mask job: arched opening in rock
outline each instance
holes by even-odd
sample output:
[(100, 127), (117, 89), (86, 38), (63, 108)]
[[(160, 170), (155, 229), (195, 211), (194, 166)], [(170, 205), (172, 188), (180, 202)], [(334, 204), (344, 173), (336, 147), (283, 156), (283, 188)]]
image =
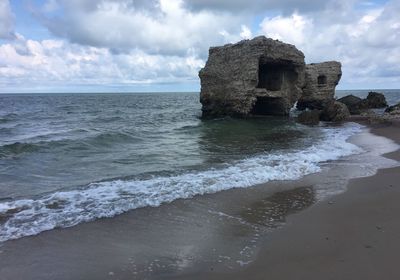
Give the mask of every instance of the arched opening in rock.
[(292, 87), (297, 80), (298, 76), (295, 70), (295, 66), (287, 61), (269, 61), (262, 57), (259, 59), (258, 80), (257, 88), (265, 89), (268, 91), (277, 91), (286, 90)]
[(266, 90), (273, 91), (277, 91), (281, 90), (282, 86), (283, 79), (284, 73), (284, 66), (279, 64), (271, 63), (263, 63), (260, 59), (259, 68), (259, 75), (258, 88), (265, 88)]
[(327, 83), (327, 77), (324, 75), (319, 75), (317, 79), (318, 85), (326, 85)]
[(286, 107), (284, 106), (284, 102), (282, 98), (275, 98), (271, 97), (259, 96), (256, 101), (252, 109), (251, 114), (254, 115), (285, 115), (286, 113)]

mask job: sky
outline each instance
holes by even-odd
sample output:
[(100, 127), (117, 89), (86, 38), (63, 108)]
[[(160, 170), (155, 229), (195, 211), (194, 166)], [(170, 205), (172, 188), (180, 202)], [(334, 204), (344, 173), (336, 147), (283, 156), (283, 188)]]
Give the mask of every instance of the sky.
[(262, 35), (295, 45), (305, 54), (306, 63), (339, 60), (342, 64), (343, 77), (337, 89), (387, 89), (400, 88), (400, 0), (181, 0), (0, 0), (0, 93), (15, 92), (129, 92), (174, 91), (200, 91), (198, 72), (204, 65), (207, 59), (209, 47), (232, 43)]

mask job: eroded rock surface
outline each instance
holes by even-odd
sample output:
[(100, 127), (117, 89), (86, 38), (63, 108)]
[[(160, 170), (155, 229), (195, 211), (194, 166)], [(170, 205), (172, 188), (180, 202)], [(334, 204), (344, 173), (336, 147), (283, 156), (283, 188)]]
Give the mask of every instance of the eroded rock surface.
[(309, 111), (304, 111), (299, 114), (297, 118), (297, 121), (302, 124), (309, 125), (316, 125), (319, 123), (320, 119), (321, 111), (319, 110), (313, 110)]
[(397, 104), (392, 106), (389, 106), (385, 111), (385, 113), (387, 113), (391, 115), (400, 115), (400, 103)]
[(382, 93), (374, 92), (369, 92), (369, 93), (366, 99), (368, 106), (368, 108), (383, 108), (388, 106), (385, 97)]
[(340, 80), (342, 75), (341, 68), (341, 63), (334, 61), (327, 62), (307, 64), (305, 74), (305, 88), (303, 89), (303, 93), (297, 104), (297, 108), (300, 110), (309, 109), (317, 109), (321, 110), (334, 100), (335, 88)]
[(340, 102), (336, 101), (333, 101), (325, 106), (320, 116), (320, 119), (324, 121), (339, 122), (345, 121), (350, 115), (350, 113), (346, 105)]
[(367, 97), (368, 98), (362, 99), (353, 95), (348, 95), (336, 100), (343, 103), (349, 108), (350, 114), (354, 115), (358, 115), (364, 113), (369, 109), (379, 108), (383, 108), (387, 107), (387, 104), (385, 96), (381, 93), (373, 92), (369, 92), (369, 93)]
[(357, 114), (361, 114), (362, 111), (368, 108), (366, 102), (363, 102), (363, 99), (359, 97), (352, 95), (348, 95), (336, 100), (346, 105), (352, 115)]
[(227, 116), (272, 115), (288, 115), (290, 110), (301, 95), (304, 86), (305, 70), (304, 55), (295, 46), (261, 36), (250, 40), (244, 40), (234, 44), (230, 44), (219, 47), (210, 47), (208, 61), (199, 74), (201, 81), (201, 87), (200, 100), (204, 117)]

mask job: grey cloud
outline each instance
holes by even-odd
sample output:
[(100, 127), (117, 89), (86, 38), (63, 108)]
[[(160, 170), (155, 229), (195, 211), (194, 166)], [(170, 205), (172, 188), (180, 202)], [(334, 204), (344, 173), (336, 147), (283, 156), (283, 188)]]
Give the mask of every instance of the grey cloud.
[(324, 9), (327, 5), (329, 1), (311, 0), (185, 0), (186, 6), (192, 10), (213, 10), (235, 12), (233, 13), (241, 12), (264, 13), (269, 10), (276, 10), (286, 14), (292, 13), (296, 11), (301, 12), (317, 11)]
[[(209, 46), (226, 43), (231, 39), (238, 40), (241, 28), (242, 18), (229, 13), (217, 14), (205, 11), (190, 12), (181, 5), (179, 1), (158, 1), (106, 0), (83, 1), (73, 0), (59, 0), (58, 4), (64, 10), (61, 17), (50, 17), (43, 13), (38, 13), (41, 20), (54, 35), (65, 38), (74, 43), (110, 49), (114, 53), (127, 53), (134, 49), (140, 49), (149, 54), (157, 54), (185, 56), (188, 51), (195, 51), (202, 54), (206, 54)], [(232, 34), (237, 34), (233, 39)]]
[(64, 8), (73, 10), (71, 12), (82, 12), (86, 13), (95, 11), (99, 9), (104, 5), (112, 3), (121, 5), (121, 9), (128, 10), (154, 11), (157, 9), (157, 5), (158, 1), (156, 0), (68, 0), (57, 0)]

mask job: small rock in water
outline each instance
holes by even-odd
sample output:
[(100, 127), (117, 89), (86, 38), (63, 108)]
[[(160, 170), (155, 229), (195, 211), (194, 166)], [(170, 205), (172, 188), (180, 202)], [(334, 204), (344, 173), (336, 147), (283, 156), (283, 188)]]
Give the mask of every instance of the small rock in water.
[(385, 112), (393, 115), (397, 115), (400, 114), (400, 103), (397, 104), (389, 107), (385, 110)]
[(319, 122), (320, 115), (321, 111), (317, 110), (312, 110), (310, 111), (304, 111), (298, 115), (297, 120), (299, 123), (307, 125), (317, 125)]

